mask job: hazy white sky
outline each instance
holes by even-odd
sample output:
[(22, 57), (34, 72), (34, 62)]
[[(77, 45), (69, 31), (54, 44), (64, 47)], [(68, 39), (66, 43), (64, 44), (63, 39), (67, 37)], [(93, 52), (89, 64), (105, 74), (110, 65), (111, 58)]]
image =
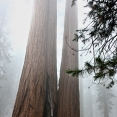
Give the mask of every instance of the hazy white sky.
[(27, 42), (29, 29), (30, 25), (32, 10), (32, 0), (29, 0), (29, 2), (27, 2), (24, 0), (11, 0), (13, 1), (12, 4), (11, 11), (9, 15), (10, 15), (10, 20), (9, 22), (10, 26), (11, 36), (13, 40), (12, 43), (13, 41), (13, 47), (14, 45), (16, 50), (17, 49), (21, 47), (21, 46), (25, 46)]
[(59, 77), (60, 67), (61, 62), (62, 50), (62, 46), (63, 38), (63, 34), (64, 26), (63, 28), (64, 24), (64, 20), (65, 8), (65, 1), (67, 0), (57, 0), (57, 66), (58, 70), (57, 71)]

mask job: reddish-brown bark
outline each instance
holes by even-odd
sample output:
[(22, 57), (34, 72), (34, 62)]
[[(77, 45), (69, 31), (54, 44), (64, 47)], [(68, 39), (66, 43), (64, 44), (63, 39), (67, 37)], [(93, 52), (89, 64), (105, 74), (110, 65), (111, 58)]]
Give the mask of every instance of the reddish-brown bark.
[[(12, 117), (48, 117), (51, 115), (54, 113), (56, 102), (56, 90), (57, 86), (56, 65), (56, 0), (34, 0), (34, 8), (33, 15), (29, 37), (26, 53), (26, 55), (23, 68), (20, 82), (15, 104), (13, 112)], [(48, 116), (48, 114), (43, 114), (45, 113), (50, 113), (50, 115)], [(51, 3), (53, 6), (49, 7)], [(47, 107), (48, 108), (50, 109), (48, 111)]]
[[(78, 53), (73, 51), (70, 47), (68, 47), (70, 46), (75, 49), (77, 50), (78, 46), (77, 43), (72, 41), (74, 37), (74, 34), (77, 29), (77, 5), (76, 5), (72, 7), (71, 8), (71, 4), (72, 0), (66, 0), (66, 7), (64, 27), (63, 45), (62, 60), (60, 74), (59, 89), (59, 93), (58, 110), (57, 117), (80, 117), (80, 109), (79, 98), (80, 100), (79, 93), (79, 86), (78, 79), (77, 77), (73, 77), (67, 74), (66, 75), (66, 70), (69, 69), (73, 69), (78, 67)], [(69, 46), (67, 45), (69, 44)]]

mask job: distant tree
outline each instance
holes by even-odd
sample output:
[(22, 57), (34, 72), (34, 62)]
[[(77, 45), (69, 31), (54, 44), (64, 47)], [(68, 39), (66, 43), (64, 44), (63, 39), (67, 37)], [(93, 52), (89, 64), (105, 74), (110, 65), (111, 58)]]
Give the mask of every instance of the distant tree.
[(10, 48), (11, 50), (10, 46), (11, 48), (10, 44), (10, 40), (8, 38), (8, 28), (7, 23), (8, 15), (8, 11), (9, 5), (8, 0), (3, 0), (5, 1), (0, 1), (0, 79), (6, 78), (5, 77), (6, 67), (5, 67), (8, 62), (10, 62)]
[[(89, 7), (90, 9), (90, 10), (87, 14), (87, 16), (84, 21), (84, 24), (87, 20), (90, 22), (85, 28), (78, 30), (76, 30), (76, 33), (74, 38), (73, 41), (76, 41), (81, 40), (84, 44), (82, 50), (78, 50), (74, 48), (70, 47), (70, 48), (76, 52), (81, 51), (86, 52), (86, 54), (92, 53), (93, 54), (93, 58), (89, 61), (87, 61), (82, 69), (76, 69), (76, 68), (73, 70), (69, 69), (68, 68), (67, 73), (74, 75), (73, 76), (83, 75), (87, 73), (90, 74), (94, 73), (94, 83), (95, 81), (101, 84), (105, 84), (105, 81), (110, 80), (109, 84), (108, 84), (107, 88), (111, 88), (117, 81), (115, 78), (115, 74), (117, 73), (117, 32), (116, 34), (117, 26), (117, 1), (115, 0), (87, 0), (88, 4), (84, 7)], [(73, 0), (72, 2), (72, 6), (75, 5), (76, 0)]]
[(97, 88), (98, 93), (97, 96), (98, 96), (96, 102), (97, 104), (98, 102), (98, 109), (102, 111), (102, 114), (104, 114), (104, 117), (109, 117), (109, 113), (110, 113), (112, 109), (114, 104), (113, 103), (111, 99), (115, 97), (115, 96), (112, 91), (112, 89), (106, 90), (104, 86), (102, 86), (98, 85)]
[(7, 108), (3, 108), (6, 107), (8, 107), (8, 103), (5, 102), (6, 97), (3, 96), (9, 92), (4, 92), (4, 86), (6, 82), (7, 68), (9, 61), (10, 63), (11, 57), (11, 52), (10, 54), (11, 48), (9, 36), (8, 29), (9, 29), (8, 24), (8, 11), (10, 7), (9, 8), (10, 3), (9, 0), (1, 0), (0, 3), (0, 108), (1, 106), (0, 111), (0, 117), (3, 117), (6, 113)]

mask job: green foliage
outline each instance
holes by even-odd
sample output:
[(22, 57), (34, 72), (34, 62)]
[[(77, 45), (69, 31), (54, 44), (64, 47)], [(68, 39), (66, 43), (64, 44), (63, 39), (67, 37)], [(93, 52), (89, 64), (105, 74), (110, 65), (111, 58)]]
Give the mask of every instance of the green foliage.
[(79, 38), (77, 34), (74, 34), (74, 38), (73, 41), (77, 41), (78, 43), (78, 38)]
[(71, 70), (69, 69), (65, 72), (69, 74), (71, 74), (74, 78), (74, 76), (78, 76), (79, 74), (82, 75), (83, 74), (83, 70), (78, 70), (80, 69)]
[(75, 5), (75, 2), (78, 0), (72, 0), (72, 2), (71, 6)]
[(67, 73), (72, 75), (73, 76), (84, 75), (86, 73), (90, 74), (94, 72), (95, 73), (94, 77), (94, 81), (98, 80), (102, 80), (106, 78), (109, 78), (111, 81), (108, 86), (107, 88), (110, 88), (115, 84), (116, 80), (115, 81), (114, 77), (117, 72), (117, 65), (114, 64), (116, 60), (117, 63), (117, 58), (113, 58), (109, 60), (105, 60), (99, 57), (98, 56), (95, 60), (95, 64), (93, 65), (89, 62), (85, 62), (84, 69), (79, 69), (71, 70), (69, 69), (66, 71)]
[[(92, 53), (93, 54), (93, 58), (89, 61), (85, 63), (83, 69), (69, 70), (71, 69), (67, 70), (68, 75), (69, 74), (71, 74), (74, 76), (83, 75), (87, 73), (90, 74), (94, 73), (94, 81), (98, 81), (106, 79), (110, 79), (111, 80), (107, 88), (111, 88), (116, 82), (115, 75), (117, 72), (117, 35), (116, 31), (117, 25), (117, 1), (115, 0), (87, 0), (87, 5), (84, 7), (89, 7), (90, 9), (90, 10), (87, 14), (86, 18), (84, 20), (84, 24), (87, 20), (91, 22), (84, 28), (79, 30), (76, 30), (75, 36), (73, 40), (74, 41), (78, 42), (80, 40), (82, 41), (84, 45), (82, 51), (86, 52), (88, 55), (88, 53)], [(73, 0), (72, 2), (72, 6), (75, 4), (76, 0)], [(77, 52), (81, 50), (75, 50)]]

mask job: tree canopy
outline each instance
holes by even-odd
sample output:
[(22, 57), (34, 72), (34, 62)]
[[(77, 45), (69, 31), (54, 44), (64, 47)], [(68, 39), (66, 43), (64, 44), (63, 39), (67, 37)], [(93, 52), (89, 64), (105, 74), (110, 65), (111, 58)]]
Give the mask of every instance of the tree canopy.
[[(74, 76), (83, 75), (87, 73), (90, 74), (94, 73), (93, 79), (94, 77), (94, 82), (98, 80), (98, 84), (104, 84), (105, 86), (105, 82), (109, 81), (107, 88), (111, 88), (117, 81), (115, 77), (115, 76), (117, 72), (117, 28), (117, 1), (115, 0), (87, 0), (87, 5), (83, 7), (90, 7), (90, 11), (87, 13), (87, 17), (83, 20), (85, 24), (87, 20), (90, 23), (84, 28), (76, 30), (75, 36), (76, 37), (72, 40), (78, 42), (78, 40), (81, 40), (82, 41), (84, 45), (82, 49), (83, 50), (76, 50), (72, 48), (70, 48), (77, 52), (80, 51), (86, 52), (86, 54), (91, 53), (93, 54), (93, 58), (89, 61), (85, 62), (84, 66), (82, 69), (78, 69), (78, 68), (73, 70), (69, 69), (68, 68), (67, 73), (71, 74)], [(71, 6), (75, 5), (76, 0), (73, 0)]]

